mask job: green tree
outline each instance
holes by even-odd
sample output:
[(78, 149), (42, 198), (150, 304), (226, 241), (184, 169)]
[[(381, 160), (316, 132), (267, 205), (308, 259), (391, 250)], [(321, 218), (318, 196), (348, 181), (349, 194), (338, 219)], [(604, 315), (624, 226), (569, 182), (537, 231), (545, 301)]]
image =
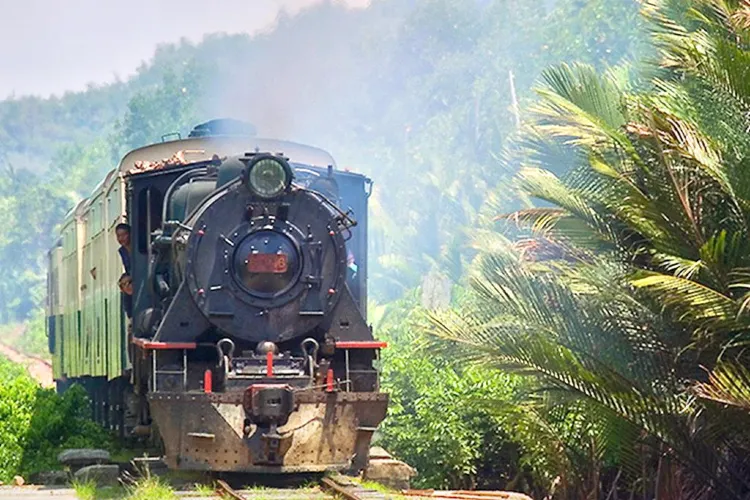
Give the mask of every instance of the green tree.
[[(407, 2), (380, 0), (365, 10), (352, 10), (326, 2), (295, 16), (284, 16), (273, 30), (258, 36), (214, 34), (197, 45), (186, 41), (160, 46), (153, 57), (128, 80), (50, 99), (22, 98), (0, 102), (0, 163), (15, 168), (29, 185), (51, 193), (54, 209), (32, 200), (24, 210), (34, 213), (8, 215), (4, 221), (26, 235), (28, 226), (46, 230), (61, 220), (63, 212), (89, 193), (107, 169), (112, 168), (127, 150), (160, 140), (165, 133), (186, 133), (195, 123), (221, 114), (252, 121), (260, 118), (273, 132), (333, 149), (341, 163), (370, 173), (376, 182), (372, 230), (373, 292), (383, 300), (399, 297), (434, 266), (446, 267), (455, 280), (461, 273), (466, 239), (457, 228), (473, 225), (487, 189), (508, 173), (495, 156), (516, 128), (508, 76), (514, 72), (519, 102), (526, 100), (531, 83), (547, 64), (573, 57), (580, 48), (593, 63), (614, 62), (635, 52), (639, 38), (635, 2), (563, 0), (546, 9), (535, 2), (463, 2), (452, 0)], [(46, 232), (36, 237), (44, 249), (22, 242), (24, 277), (16, 261), (0, 261), (0, 269), (13, 277), (3, 297), (9, 305), (8, 319), (25, 317), (38, 301), (23, 290), (39, 288), (43, 256), (52, 235)], [(18, 184), (8, 183), (0, 192), (7, 195), (8, 210), (14, 210)], [(280, 74), (269, 77), (269, 68), (279, 68)], [(27, 170), (44, 173), (36, 177), (27, 176)], [(19, 225), (26, 216), (31, 225)], [(311, 61), (310, 50), (319, 55)]]
[(4, 277), (0, 285), (0, 302), (4, 305), (0, 309), (0, 318), (4, 322), (25, 319), (39, 306), (44, 295), (43, 282), (46, 269), (46, 252), (53, 244), (53, 229), (67, 209), (68, 202), (53, 185), (44, 183), (43, 178), (25, 171), (18, 171), (8, 168), (0, 181), (0, 212), (3, 218), (5, 228), (0, 239), (0, 270)]
[[(547, 65), (571, 58), (581, 58), (598, 66), (634, 56), (642, 49), (637, 3), (603, 0), (592, 2), (560, 1), (547, 10), (535, 2), (465, 2), (442, 0), (417, 2), (396, 33), (391, 56), (386, 65), (376, 66), (363, 103), (357, 103), (357, 111), (367, 119), (367, 127), (350, 127), (361, 134), (340, 134), (350, 143), (342, 146), (344, 161), (360, 164), (375, 177), (372, 241), (373, 291), (381, 300), (393, 299), (415, 285), (432, 267), (440, 267), (456, 281), (460, 277), (468, 240), (460, 231), (475, 224), (489, 188), (509, 178), (518, 166), (498, 158), (498, 154), (517, 130), (517, 109), (528, 99), (530, 86)], [(378, 87), (388, 82), (389, 93)], [(508, 209), (512, 206), (509, 195), (505, 197)]]
[[(513, 245), (496, 235), (481, 235), (471, 278), (477, 302), (452, 313), (431, 315), (431, 325), (465, 359), (535, 374), (549, 392), (586, 405), (589, 417), (598, 423), (601, 449), (612, 452), (628, 490), (665, 498), (743, 498), (747, 491), (745, 460), (750, 449), (746, 432), (735, 424), (747, 418), (743, 397), (749, 393), (745, 350), (748, 321), (748, 240), (747, 119), (748, 12), (742, 3), (713, 1), (687, 2), (650, 0), (642, 7), (662, 59), (639, 86), (633, 86), (622, 68), (604, 74), (587, 65), (564, 65), (545, 71), (539, 102), (530, 109), (521, 144), (526, 162), (518, 177), (523, 192), (548, 204), (501, 218), (517, 222), (531, 239)], [(595, 454), (569, 471), (561, 471), (563, 498), (598, 498), (607, 483), (590, 476), (590, 470), (601, 470), (602, 458)], [(573, 153), (572, 169), (558, 178), (560, 157)], [(741, 413), (718, 411), (716, 401), (731, 405)], [(703, 367), (716, 367), (709, 381)]]
[(140, 91), (129, 101), (125, 115), (119, 126), (117, 138), (121, 153), (158, 141), (166, 134), (179, 133), (183, 135), (199, 122), (200, 114), (199, 104), (203, 99), (207, 81), (213, 73), (211, 66), (198, 63), (195, 59), (184, 62), (184, 68), (167, 70), (158, 85)]

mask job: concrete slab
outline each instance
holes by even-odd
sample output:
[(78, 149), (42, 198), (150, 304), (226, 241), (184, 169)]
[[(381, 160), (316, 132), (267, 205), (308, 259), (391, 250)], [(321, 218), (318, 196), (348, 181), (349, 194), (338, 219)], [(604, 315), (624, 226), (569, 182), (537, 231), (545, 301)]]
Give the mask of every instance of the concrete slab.
[(46, 486), (31, 485), (29, 486), (16, 487), (12, 486), (0, 486), (0, 500), (13, 499), (36, 500), (78, 500), (74, 489), (68, 487)]

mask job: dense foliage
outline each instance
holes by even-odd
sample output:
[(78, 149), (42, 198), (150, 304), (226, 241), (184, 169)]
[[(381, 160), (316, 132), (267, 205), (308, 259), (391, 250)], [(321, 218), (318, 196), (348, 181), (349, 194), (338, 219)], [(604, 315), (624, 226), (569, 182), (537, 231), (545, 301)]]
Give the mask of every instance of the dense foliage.
[(60, 397), (52, 389), (43, 389), (25, 373), (23, 368), (0, 357), (0, 481), (8, 482), (17, 473), (27, 478), (37, 472), (58, 468), (57, 455), (62, 449), (71, 448), (101, 447), (110, 444), (106, 431), (90, 420), (90, 405), (84, 390), (79, 386), (75, 386)]
[[(511, 241), (494, 231), (480, 231), (475, 238), (478, 253), (469, 277), (474, 299), (450, 311), (429, 314), (429, 323), (439, 340), (435, 346), (449, 349), (457, 359), (533, 375), (546, 397), (537, 405), (541, 412), (563, 408), (584, 409), (596, 449), (581, 457), (582, 445), (569, 450), (571, 459), (555, 464), (559, 479), (558, 498), (605, 498), (614, 494), (661, 498), (738, 499), (748, 497), (750, 444), (747, 432), (750, 383), (746, 350), (748, 326), (748, 228), (750, 201), (748, 186), (748, 110), (747, 63), (750, 52), (750, 13), (745, 2), (648, 0), (642, 9), (660, 56), (655, 66), (633, 78), (627, 66), (602, 73), (587, 65), (562, 65), (546, 71), (539, 101), (529, 109), (515, 156), (525, 162), (518, 178), (520, 189), (547, 204), (498, 217), (501, 228), (510, 223), (525, 232), (526, 239)], [(567, 161), (571, 168), (558, 176), (552, 172)]]

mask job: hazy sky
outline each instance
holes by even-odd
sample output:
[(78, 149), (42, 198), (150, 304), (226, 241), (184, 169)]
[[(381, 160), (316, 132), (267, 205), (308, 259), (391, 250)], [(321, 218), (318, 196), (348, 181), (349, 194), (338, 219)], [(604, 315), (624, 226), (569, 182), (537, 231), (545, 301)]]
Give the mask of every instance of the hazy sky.
[[(150, 59), (158, 43), (178, 41), (182, 36), (198, 42), (204, 34), (223, 31), (228, 33), (253, 32), (271, 27), (279, 11), (283, 8), (292, 13), (321, 0), (42, 0), (0, 0), (0, 99), (10, 96), (60, 94), (67, 90), (83, 90), (89, 82), (102, 83), (113, 81), (116, 75), (125, 80), (143, 61)], [(368, 0), (336, 0), (354, 6), (368, 5)]]

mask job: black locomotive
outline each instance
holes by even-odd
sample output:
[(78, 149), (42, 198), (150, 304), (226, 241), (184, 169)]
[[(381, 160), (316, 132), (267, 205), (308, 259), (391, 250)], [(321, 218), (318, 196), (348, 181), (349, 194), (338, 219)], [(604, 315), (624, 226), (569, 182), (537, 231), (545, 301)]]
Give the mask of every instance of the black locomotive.
[[(367, 205), (371, 184), (364, 175), (338, 170), (326, 152), (298, 144), (254, 138), (223, 120), (200, 125), (187, 139), (153, 145), (127, 154), (117, 171), (124, 187), (125, 209), (120, 217), (107, 216), (110, 225), (123, 218), (131, 225), (132, 325), (123, 319), (118, 326), (126, 347), (119, 373), (112, 373), (107, 352), (103, 379), (101, 420), (120, 423), (127, 432), (160, 436), (170, 468), (272, 473), (359, 469), (365, 465), (372, 434), (385, 415), (388, 396), (380, 391), (377, 358), (385, 344), (375, 340), (365, 320), (367, 291)], [(78, 368), (77, 373), (63, 358), (56, 369), (67, 381), (98, 377)], [(97, 315), (83, 296), (76, 305), (79, 332), (86, 329), (86, 315)], [(64, 330), (70, 319), (64, 317), (71, 305), (64, 305), (58, 319), (50, 305), (51, 330)], [(113, 397), (111, 388), (124, 385), (134, 393), (127, 401)], [(113, 346), (110, 326), (102, 346)], [(58, 336), (61, 345), (71, 340), (69, 332)], [(88, 212), (84, 207), (76, 216), (83, 219)], [(121, 416), (113, 416), (113, 407), (121, 408)], [(66, 252), (62, 250), (61, 267), (64, 271)], [(86, 267), (86, 248), (79, 251)], [(94, 287), (117, 286), (99, 281)], [(105, 323), (115, 316), (105, 311)]]

